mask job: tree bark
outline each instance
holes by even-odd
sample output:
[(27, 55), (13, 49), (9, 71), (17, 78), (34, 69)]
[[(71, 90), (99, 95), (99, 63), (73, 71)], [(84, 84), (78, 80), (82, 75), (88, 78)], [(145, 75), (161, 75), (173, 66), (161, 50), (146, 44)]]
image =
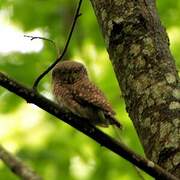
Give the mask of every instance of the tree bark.
[(180, 178), (180, 99), (180, 86), (179, 79), (174, 60), (169, 49), (169, 40), (165, 31), (159, 20), (154, 0), (91, 0), (92, 4), (104, 37), (110, 59), (112, 63), (124, 97), (128, 113), (133, 122), (145, 151), (147, 157), (178, 177)]

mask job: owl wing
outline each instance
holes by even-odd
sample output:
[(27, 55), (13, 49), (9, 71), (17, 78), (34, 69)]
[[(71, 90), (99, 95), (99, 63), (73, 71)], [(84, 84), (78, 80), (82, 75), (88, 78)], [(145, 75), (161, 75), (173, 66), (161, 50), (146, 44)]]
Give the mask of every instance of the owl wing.
[(91, 82), (88, 80), (84, 81), (81, 81), (75, 84), (75, 86), (73, 86), (72, 93), (74, 99), (80, 104), (85, 107), (87, 106), (91, 106), (93, 108), (97, 108), (101, 111), (98, 112), (98, 114), (102, 112), (103, 113), (106, 120), (103, 122), (107, 122), (105, 123), (100, 124), (106, 126), (108, 121), (108, 124), (113, 124), (117, 127), (120, 128), (122, 127), (120, 123), (116, 119), (114, 116), (115, 116), (115, 112), (112, 110), (111, 106), (105, 96), (102, 91)]
[(76, 84), (72, 91), (73, 91), (73, 98), (75, 98), (77, 102), (85, 106), (87, 105), (91, 105), (93, 108), (93, 106), (100, 109), (101, 110), (106, 114), (112, 117), (114, 117), (115, 113), (112, 109), (111, 106), (107, 100), (105, 96), (102, 91), (91, 82), (88, 79), (86, 82), (82, 81), (83, 82), (76, 83)]

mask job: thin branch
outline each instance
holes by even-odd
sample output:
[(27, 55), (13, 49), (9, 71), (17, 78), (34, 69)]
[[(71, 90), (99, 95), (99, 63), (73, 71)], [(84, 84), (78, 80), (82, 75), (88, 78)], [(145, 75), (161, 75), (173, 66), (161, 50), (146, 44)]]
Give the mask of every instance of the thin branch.
[(10, 170), (20, 178), (24, 180), (42, 180), (42, 178), (38, 175), (31, 169), (21, 161), (21, 160), (10, 153), (0, 145), (0, 158), (7, 166)]
[(86, 119), (78, 117), (71, 113), (65, 113), (58, 105), (39, 94), (34, 90), (27, 88), (15, 81), (9, 78), (5, 75), (2, 73), (0, 73), (0, 85), (5, 88), (23, 98), (29, 103), (32, 103), (38, 106), (56, 117), (82, 132), (96, 141), (103, 146), (107, 148), (113, 152), (119, 155), (147, 173), (153, 177), (165, 180), (179, 180), (175, 176), (171, 174), (153, 162), (137, 154), (130, 149), (125, 145), (109, 136), (97, 128), (90, 124), (88, 122)]
[(81, 15), (79, 12), (80, 12), (80, 8), (82, 3), (82, 0), (79, 0), (78, 6), (74, 17), (70, 32), (68, 36), (68, 38), (64, 48), (62, 52), (62, 53), (59, 58), (57, 58), (55, 62), (52, 64), (41, 74), (39, 76), (35, 81), (33, 85), (33, 89), (36, 90), (37, 90), (37, 88), (38, 84), (43, 77), (59, 62), (64, 56), (68, 48), (68, 46), (69, 44), (74, 30), (77, 20)]
[(48, 41), (51, 42), (56, 48), (56, 45), (54, 41), (50, 39), (44, 37), (36, 36), (24, 35), (24, 37), (30, 38), (31, 41), (37, 39)]
[(53, 45), (55, 48), (57, 52), (57, 57), (59, 54), (59, 50), (55, 42), (52, 40), (44, 37), (36, 36), (24, 35), (24, 37), (30, 38), (31, 41), (37, 39), (38, 39), (50, 42), (52, 45), (53, 43)]

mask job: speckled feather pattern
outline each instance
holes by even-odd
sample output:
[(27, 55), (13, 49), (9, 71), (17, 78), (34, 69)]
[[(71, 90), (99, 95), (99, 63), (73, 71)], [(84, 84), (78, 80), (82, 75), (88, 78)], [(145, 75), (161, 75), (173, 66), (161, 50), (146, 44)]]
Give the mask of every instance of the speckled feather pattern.
[(105, 113), (110, 116), (114, 116), (115, 114), (115, 113), (112, 109), (110, 104), (108, 102), (102, 91), (99, 89), (91, 82), (87, 79), (83, 80), (85, 81), (81, 81), (77, 82), (71, 90), (72, 94), (73, 94), (73, 98), (80, 103), (82, 102), (90, 104), (100, 109)]
[[(77, 115), (85, 118), (94, 119), (93, 124), (102, 126), (106, 127), (110, 124), (114, 124), (118, 127), (122, 126), (115, 118), (115, 113), (112, 109), (110, 105), (102, 91), (94, 84), (90, 81), (88, 77), (87, 72), (83, 64), (73, 61), (64, 61), (66, 62), (61, 62), (57, 64), (53, 70), (53, 93), (59, 105), (67, 110), (72, 112)], [(103, 113), (104, 118), (103, 122), (99, 117), (99, 112)]]

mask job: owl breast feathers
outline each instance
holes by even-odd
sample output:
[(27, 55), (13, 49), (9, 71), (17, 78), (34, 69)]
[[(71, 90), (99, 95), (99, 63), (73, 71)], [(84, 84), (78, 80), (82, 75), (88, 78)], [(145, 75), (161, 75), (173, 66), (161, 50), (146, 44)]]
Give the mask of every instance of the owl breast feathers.
[(54, 68), (52, 73), (53, 85), (53, 93), (59, 105), (67, 111), (69, 111), (81, 117), (88, 119), (90, 123), (104, 127), (108, 127), (109, 124), (116, 125), (119, 129), (122, 125), (114, 118), (115, 114), (102, 91), (89, 80), (86, 69), (83, 64), (75, 61), (64, 61), (58, 63)]

